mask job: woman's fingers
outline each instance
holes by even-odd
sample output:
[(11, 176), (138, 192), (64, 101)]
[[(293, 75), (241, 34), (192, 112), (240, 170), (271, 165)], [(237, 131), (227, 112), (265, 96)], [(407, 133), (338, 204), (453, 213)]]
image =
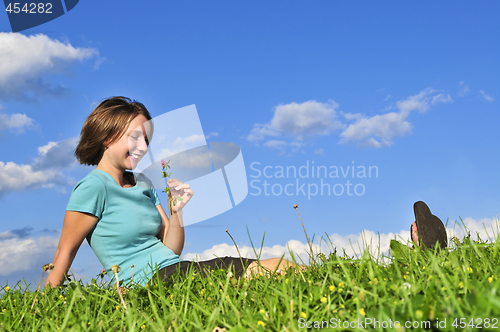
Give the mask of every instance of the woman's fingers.
[(171, 193), (175, 203), (173, 206), (174, 211), (178, 211), (182, 209), (194, 194), (194, 192), (190, 189), (190, 185), (176, 179), (167, 179), (167, 184), (171, 189)]

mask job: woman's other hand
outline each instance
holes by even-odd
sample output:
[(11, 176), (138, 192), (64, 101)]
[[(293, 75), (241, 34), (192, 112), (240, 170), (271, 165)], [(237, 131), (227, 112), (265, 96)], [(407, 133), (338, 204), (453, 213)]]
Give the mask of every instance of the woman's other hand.
[(175, 212), (181, 211), (182, 209), (189, 201), (194, 194), (190, 188), (190, 184), (186, 184), (176, 179), (167, 179), (167, 184), (170, 189), (171, 194), (174, 202), (176, 201), (175, 206), (172, 202), (172, 211)]

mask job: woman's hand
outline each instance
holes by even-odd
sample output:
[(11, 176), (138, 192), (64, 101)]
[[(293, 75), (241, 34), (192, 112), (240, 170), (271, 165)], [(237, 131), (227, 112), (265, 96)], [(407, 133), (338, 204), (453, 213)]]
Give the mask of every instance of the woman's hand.
[[(167, 184), (170, 189), (171, 194), (173, 199), (172, 206), (172, 211), (177, 212), (181, 211), (183, 207), (184, 207), (194, 194), (190, 188), (190, 184), (186, 184), (176, 179), (167, 179)], [(175, 206), (173, 203), (176, 201)], [(177, 201), (176, 200), (177, 197)]]

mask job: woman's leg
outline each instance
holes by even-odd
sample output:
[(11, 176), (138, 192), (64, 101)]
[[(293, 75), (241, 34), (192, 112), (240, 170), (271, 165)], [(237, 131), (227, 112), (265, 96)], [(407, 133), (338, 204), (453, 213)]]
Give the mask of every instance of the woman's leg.
[(264, 275), (268, 275), (274, 271), (279, 272), (283, 272), (288, 269), (292, 267), (298, 270), (304, 270), (305, 266), (293, 263), (285, 259), (279, 258), (272, 258), (268, 259), (259, 261), (255, 261), (250, 264), (245, 271), (243, 275), (245, 277), (250, 277), (253, 275), (263, 274)]

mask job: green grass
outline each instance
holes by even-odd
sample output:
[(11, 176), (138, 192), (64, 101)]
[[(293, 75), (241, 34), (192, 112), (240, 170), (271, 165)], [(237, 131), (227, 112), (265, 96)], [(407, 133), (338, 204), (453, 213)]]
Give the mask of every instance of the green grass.
[[(91, 285), (84, 286), (80, 283), (72, 282), (66, 287), (40, 290), (34, 308), (30, 310), (35, 294), (33, 290), (17, 285), (8, 290), (3, 286), (0, 302), (0, 331), (212, 331), (216, 327), (232, 331), (301, 331), (307, 320), (314, 328), (314, 322), (341, 323), (356, 321), (355, 327), (341, 329), (374, 331), (389, 330), (421, 330), (403, 328), (406, 321), (411, 323), (430, 321), (433, 330), (437, 330), (436, 321), (442, 322), (439, 331), (476, 330), (486, 331), (500, 329), (500, 322), (494, 320), (500, 318), (500, 298), (497, 293), (500, 286), (500, 250), (499, 239), (494, 244), (465, 238), (461, 241), (455, 238), (450, 245), (451, 251), (443, 250), (437, 253), (425, 252), (393, 242), (390, 259), (378, 260), (366, 252), (359, 258), (340, 257), (335, 254), (318, 258), (318, 266), (311, 266), (304, 272), (296, 275), (292, 273), (271, 277), (260, 276), (250, 280), (233, 278), (224, 271), (214, 271), (207, 279), (196, 275), (176, 276), (169, 284), (129, 290), (124, 296), (128, 310), (123, 310), (115, 286), (107, 284), (99, 285), (94, 279)], [(366, 325), (359, 327), (356, 323), (366, 318), (379, 321), (382, 326)], [(403, 325), (401, 329), (382, 328), (390, 322), (399, 321)], [(459, 326), (461, 317), (463, 329), (454, 327), (453, 322)], [(473, 318), (474, 327), (468, 326)], [(480, 321), (482, 329), (476, 328)], [(446, 327), (442, 324), (446, 318)]]

